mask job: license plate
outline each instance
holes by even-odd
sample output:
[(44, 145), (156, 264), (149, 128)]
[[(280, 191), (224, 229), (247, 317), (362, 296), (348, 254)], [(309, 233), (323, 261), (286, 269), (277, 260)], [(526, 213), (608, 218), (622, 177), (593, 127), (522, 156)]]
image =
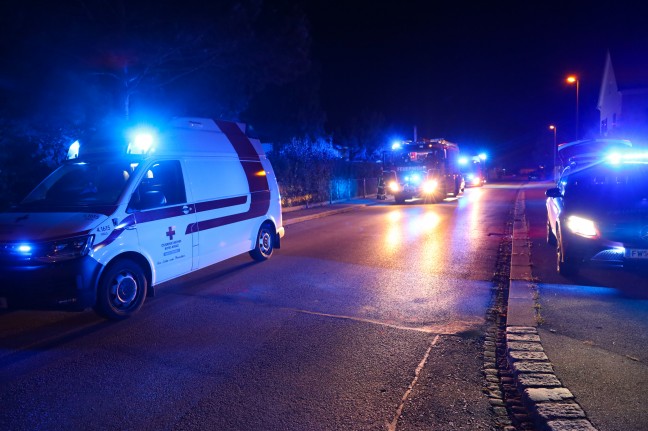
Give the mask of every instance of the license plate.
[(627, 258), (636, 259), (648, 259), (648, 249), (628, 249), (626, 252), (626, 256)]
[(0, 297), (0, 309), (7, 309), (8, 307), (7, 299), (4, 297)]

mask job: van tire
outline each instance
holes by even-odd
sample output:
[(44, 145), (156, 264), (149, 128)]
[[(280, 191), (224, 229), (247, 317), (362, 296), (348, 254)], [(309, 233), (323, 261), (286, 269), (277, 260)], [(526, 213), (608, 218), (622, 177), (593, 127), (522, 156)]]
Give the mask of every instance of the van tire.
[(270, 258), (274, 250), (275, 233), (271, 224), (266, 223), (261, 226), (256, 237), (255, 246), (249, 253), (252, 258), (257, 261), (264, 261)]
[(147, 279), (141, 266), (135, 262), (129, 259), (119, 259), (109, 265), (106, 271), (102, 276), (97, 291), (97, 300), (94, 309), (101, 316), (110, 320), (122, 320), (128, 318), (139, 310), (142, 306), (146, 296), (148, 284)]

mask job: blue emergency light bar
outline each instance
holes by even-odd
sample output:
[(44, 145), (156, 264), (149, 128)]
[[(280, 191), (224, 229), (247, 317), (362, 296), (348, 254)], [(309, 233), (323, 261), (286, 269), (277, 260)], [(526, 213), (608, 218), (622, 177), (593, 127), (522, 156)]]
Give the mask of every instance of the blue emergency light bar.
[(607, 155), (606, 160), (610, 163), (614, 165), (618, 165), (622, 163), (638, 163), (636, 164), (644, 163), (648, 163), (648, 152), (636, 153), (621, 153), (615, 152)]

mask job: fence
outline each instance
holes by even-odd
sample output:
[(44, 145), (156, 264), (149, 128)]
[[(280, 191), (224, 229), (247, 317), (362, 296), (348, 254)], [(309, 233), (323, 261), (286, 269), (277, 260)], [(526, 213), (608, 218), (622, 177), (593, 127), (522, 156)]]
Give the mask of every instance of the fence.
[(353, 198), (365, 198), (376, 197), (378, 184), (378, 178), (361, 178), (359, 179), (334, 179), (329, 182), (327, 190), (322, 190), (304, 193), (291, 193), (291, 190), (279, 184), (282, 200), (282, 207), (303, 206), (308, 206), (311, 204), (326, 202), (332, 203), (336, 201), (345, 200)]

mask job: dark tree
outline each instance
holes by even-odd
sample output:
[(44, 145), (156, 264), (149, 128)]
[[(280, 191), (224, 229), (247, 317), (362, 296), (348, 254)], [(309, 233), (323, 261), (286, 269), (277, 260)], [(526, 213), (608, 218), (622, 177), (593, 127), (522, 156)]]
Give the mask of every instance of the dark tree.
[(165, 119), (170, 116), (193, 115), (239, 120), (253, 98), (268, 88), (280, 99), (282, 91), (310, 69), (310, 45), (309, 26), (304, 14), (288, 1), (236, 0), (205, 1), (187, 0), (172, 2), (145, 0), (25, 0), (2, 2), (0, 6), (0, 54), (4, 63), (0, 75), (0, 90), (3, 140), (1, 149), (12, 156), (0, 159), (1, 164), (15, 155), (22, 155), (25, 166), (0, 166), (2, 178), (17, 177), (11, 172), (20, 172), (32, 181), (40, 175), (28, 175), (33, 160), (55, 164), (78, 132), (126, 119)]
[(349, 160), (370, 160), (380, 160), (380, 148), (384, 147), (386, 140), (387, 128), (385, 120), (383, 115), (377, 112), (362, 111), (360, 114), (345, 121), (343, 125), (335, 134), (335, 142), (347, 148)]

